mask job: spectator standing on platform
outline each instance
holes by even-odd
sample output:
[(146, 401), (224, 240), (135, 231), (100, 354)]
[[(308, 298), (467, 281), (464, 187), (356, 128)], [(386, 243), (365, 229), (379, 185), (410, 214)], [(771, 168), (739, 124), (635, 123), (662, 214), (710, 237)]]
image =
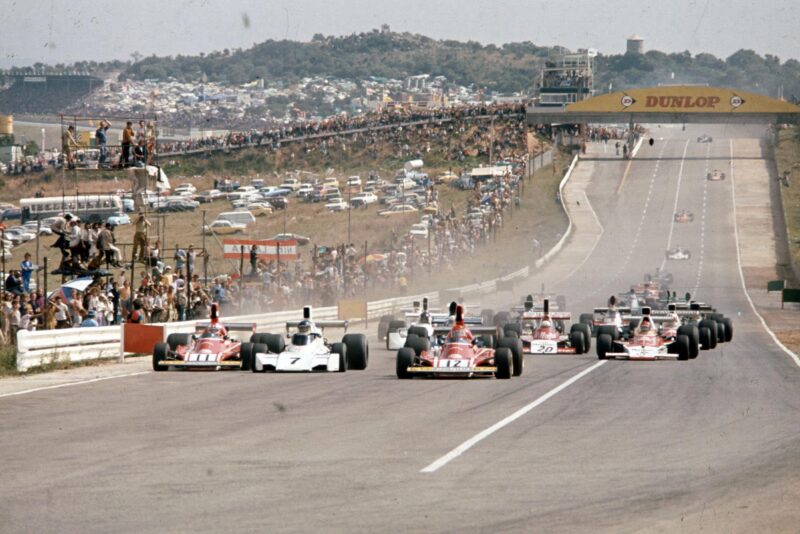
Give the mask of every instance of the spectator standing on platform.
[(107, 132), (111, 125), (106, 119), (102, 119), (95, 133), (95, 138), (100, 152), (98, 164), (102, 167), (107, 167), (108, 152), (107, 143)]
[(74, 150), (77, 149), (78, 145), (75, 135), (75, 127), (71, 124), (62, 136), (62, 148), (66, 158), (66, 163), (69, 170), (75, 169)]
[(60, 295), (56, 295), (54, 299), (54, 312), (55, 310), (54, 318), (56, 323), (55, 327), (58, 329), (69, 328), (71, 325), (69, 309), (65, 303), (64, 304)]
[(80, 327), (98, 327), (99, 325), (96, 319), (96, 313), (93, 309), (87, 312), (87, 317), (80, 323)]
[(133, 242), (133, 249), (131, 261), (135, 264), (137, 257), (137, 247), (139, 252), (138, 257), (144, 262), (146, 262), (147, 256), (146, 250), (147, 246), (147, 240), (146, 233), (147, 229), (150, 225), (150, 223), (145, 217), (144, 213), (140, 211), (137, 216), (135, 223), (135, 230)]
[(22, 275), (23, 289), (25, 293), (30, 293), (30, 284), (32, 272), (35, 270), (33, 265), (31, 261), (31, 254), (25, 252), (24, 259), (21, 263), (21, 271)]
[(130, 163), (132, 149), (135, 137), (131, 121), (127, 121), (126, 126), (123, 130), (121, 144), (122, 152), (120, 160), (120, 167), (128, 166)]

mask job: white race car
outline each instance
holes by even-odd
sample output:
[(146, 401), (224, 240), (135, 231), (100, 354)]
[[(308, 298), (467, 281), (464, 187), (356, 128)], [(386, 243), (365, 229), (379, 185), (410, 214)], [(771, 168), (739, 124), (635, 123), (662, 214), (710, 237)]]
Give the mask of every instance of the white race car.
[(689, 260), (691, 257), (691, 252), (687, 248), (681, 247), (674, 247), (665, 251), (665, 255), (668, 260)]
[[(406, 311), (405, 316), (406, 320), (397, 323), (397, 327), (389, 329), (387, 333), (387, 350), (398, 350), (406, 346), (406, 339), (409, 334), (415, 334), (421, 337), (431, 339), (434, 335), (434, 329), (448, 326), (452, 326), (455, 316), (456, 302), (451, 303), (448, 311), (452, 313), (444, 313), (428, 308), (428, 300), (424, 297), (421, 310), (415, 301), (413, 310)], [(479, 316), (464, 317), (464, 324), (472, 326), (479, 326), (483, 324), (483, 319)], [(406, 323), (411, 325), (406, 327)]]
[(303, 311), (303, 319), (299, 321), (290, 321), (286, 323), (286, 338), (290, 339), (288, 346), (282, 334), (255, 334), (250, 338), (253, 345), (253, 361), (251, 367), (253, 372), (275, 371), (280, 372), (313, 372), (317, 371), (344, 372), (349, 369), (362, 370), (368, 366), (369, 350), (366, 336), (362, 334), (345, 334), (340, 343), (329, 343), (322, 332), (324, 328), (341, 328), (347, 331), (348, 321), (313, 321), (311, 317), (311, 307), (305, 307)]

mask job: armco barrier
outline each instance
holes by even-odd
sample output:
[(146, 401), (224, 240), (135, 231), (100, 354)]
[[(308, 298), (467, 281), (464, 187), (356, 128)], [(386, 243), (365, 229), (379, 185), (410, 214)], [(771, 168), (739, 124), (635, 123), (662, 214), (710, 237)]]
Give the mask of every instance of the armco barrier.
[(571, 175), (579, 159), (578, 155), (575, 155), (567, 171), (559, 184), (559, 197), (562, 207), (568, 218), (568, 227), (559, 241), (542, 257), (535, 262), (535, 267), (540, 269), (543, 264), (547, 262), (560, 251), (566, 241), (572, 232), (573, 224), (572, 218), (563, 198), (563, 190)]
[(17, 335), (17, 370), (23, 372), (35, 367), (61, 360), (76, 361), (91, 359), (116, 357), (120, 356), (120, 344), (121, 330), (119, 326), (81, 328), (41, 331), (19, 331)]

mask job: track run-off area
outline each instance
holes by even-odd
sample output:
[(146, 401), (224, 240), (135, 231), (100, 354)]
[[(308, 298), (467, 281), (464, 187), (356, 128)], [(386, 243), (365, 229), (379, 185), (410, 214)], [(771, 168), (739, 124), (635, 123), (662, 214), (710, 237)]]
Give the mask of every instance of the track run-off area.
[[(526, 356), (524, 375), (507, 380), (397, 380), (394, 353), (383, 349), (370, 325), (371, 352), (368, 370), (325, 374), (255, 374), (247, 372), (145, 372), (145, 363), (122, 376), (24, 390), (0, 395), (0, 532), (170, 532), (174, 531), (347, 532), (461, 532), (796, 531), (800, 521), (800, 365), (774, 339), (756, 313), (743, 284), (735, 196), (748, 178), (747, 169), (768, 164), (759, 151), (763, 128), (649, 126), (654, 145), (643, 144), (631, 163), (614, 156), (614, 147), (595, 144), (577, 166), (563, 195), (576, 227), (563, 251), (515, 292), (493, 295), (478, 304), (500, 311), (518, 303), (522, 295), (541, 288), (564, 294), (574, 319), (661, 267), (675, 275), (672, 289), (711, 304), (734, 320), (734, 340), (689, 361), (598, 361), (594, 348), (586, 355)], [(690, 260), (664, 260), (666, 248), (688, 247)], [(695, 215), (692, 223), (674, 223), (673, 212), (684, 209)], [(705, 180), (714, 168), (726, 174), (725, 181)], [(714, 137), (713, 144), (695, 141), (704, 132)]]

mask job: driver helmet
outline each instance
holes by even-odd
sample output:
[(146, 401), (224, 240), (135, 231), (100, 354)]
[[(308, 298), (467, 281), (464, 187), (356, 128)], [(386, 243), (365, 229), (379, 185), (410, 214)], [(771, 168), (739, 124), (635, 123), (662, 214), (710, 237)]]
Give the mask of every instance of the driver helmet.
[(298, 332), (302, 334), (307, 334), (311, 333), (312, 325), (311, 321), (307, 320), (303, 320), (298, 323)]
[(221, 331), (220, 327), (219, 326), (215, 324), (211, 324), (208, 328), (207, 332), (211, 335), (216, 336), (220, 335)]
[(543, 328), (552, 328), (552, 322), (548, 319), (544, 319), (541, 323), (540, 327), (541, 326)]
[(640, 332), (643, 333), (647, 333), (651, 330), (651, 326), (652, 326), (650, 321), (648, 318), (644, 318), (640, 324)]
[(450, 338), (450, 340), (456, 342), (465, 340), (465, 337), (464, 330), (460, 328), (456, 328), (451, 331)]
[(419, 322), (422, 324), (430, 324), (431, 322), (431, 317), (429, 312), (425, 311), (424, 311), (420, 314), (419, 318)]

